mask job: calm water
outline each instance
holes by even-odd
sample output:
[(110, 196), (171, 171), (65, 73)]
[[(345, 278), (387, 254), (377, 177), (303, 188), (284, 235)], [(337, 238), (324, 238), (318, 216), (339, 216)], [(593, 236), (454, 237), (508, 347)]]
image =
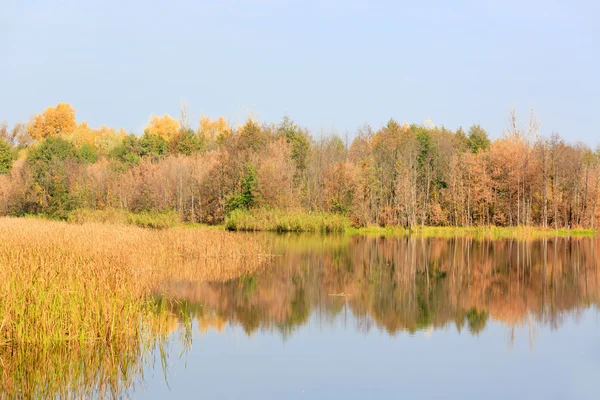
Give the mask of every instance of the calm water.
[(246, 398), (267, 399), (457, 398), (599, 399), (600, 391), (600, 315), (596, 306), (600, 303), (599, 239), (558, 239), (536, 241), (448, 239), (282, 236), (268, 236), (278, 255), (263, 273), (226, 283), (166, 282), (163, 292), (181, 301), (181, 306), (192, 316), (191, 337), (182, 323), (174, 324), (167, 348), (166, 373), (160, 362), (146, 367), (142, 385), (127, 394), (136, 398)]
[[(157, 314), (157, 325), (148, 325), (159, 334), (155, 348), (140, 347), (138, 342), (119, 342), (112, 347), (94, 346), (71, 350), (59, 345), (43, 353), (20, 352), (22, 359), (0, 357), (1, 380), (24, 393), (45, 393), (86, 397), (90, 395), (157, 399), (174, 398), (243, 399), (370, 399), (374, 398), (527, 399), (600, 399), (600, 238), (557, 239), (528, 241), (499, 240), (349, 237), (294, 235), (260, 235), (276, 255), (256, 274), (223, 283), (174, 281), (164, 282), (155, 299), (167, 298), (174, 311)], [(0, 398), (11, 396), (0, 388)]]

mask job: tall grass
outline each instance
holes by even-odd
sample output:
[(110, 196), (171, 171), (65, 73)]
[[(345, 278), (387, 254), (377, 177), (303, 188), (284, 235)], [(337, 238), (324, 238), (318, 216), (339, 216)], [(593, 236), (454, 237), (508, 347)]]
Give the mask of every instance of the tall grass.
[(115, 209), (96, 210), (86, 209), (79, 209), (72, 212), (68, 217), (68, 221), (74, 223), (99, 223), (122, 224), (127, 224), (145, 228), (160, 229), (164, 229), (176, 226), (181, 223), (179, 216), (176, 211), (153, 212), (132, 213), (125, 210)]
[(347, 231), (350, 226), (349, 219), (343, 215), (319, 212), (317, 213), (310, 213), (299, 211), (286, 211), (274, 209), (267, 209), (245, 210), (238, 209), (232, 212), (227, 216), (225, 226), (227, 230), (236, 231), (263, 231), (286, 232), (309, 232), (332, 233), (341, 233)]
[[(183, 280), (226, 280), (256, 271), (268, 256), (268, 249), (254, 237), (241, 241), (235, 233), (183, 228), (160, 230), (143, 229), (135, 226), (84, 223), (80, 225), (35, 219), (0, 218), (0, 334), (0, 348), (1, 388), (13, 387), (16, 392), (29, 391), (29, 397), (38, 397), (33, 389), (41, 382), (33, 384), (27, 379), (46, 375), (30, 371), (24, 375), (24, 369), (31, 367), (20, 363), (33, 361), (36, 354), (80, 354), (85, 357), (101, 348), (127, 353), (131, 362), (139, 357), (138, 349), (167, 327), (164, 312), (167, 308), (158, 305), (151, 295), (161, 290), (161, 282)], [(66, 381), (75, 366), (66, 359), (57, 362), (69, 371), (62, 370)], [(54, 377), (61, 375), (54, 371)]]

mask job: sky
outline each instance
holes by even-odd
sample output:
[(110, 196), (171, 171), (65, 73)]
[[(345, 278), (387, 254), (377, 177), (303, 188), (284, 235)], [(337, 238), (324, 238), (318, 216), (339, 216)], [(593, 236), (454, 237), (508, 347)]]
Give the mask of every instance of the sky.
[(169, 113), (177, 118), (181, 104), (187, 104), (194, 127), (202, 113), (211, 117), (224, 116), (236, 125), (251, 115), (260, 121), (277, 122), (287, 114), (317, 137), (335, 132), (351, 137), (365, 122), (377, 129), (393, 117), (396, 121), (421, 124), (429, 118), (437, 125), (453, 129), (479, 123), (495, 138), (501, 136), (511, 109), (515, 109), (524, 125), (533, 106), (547, 136), (557, 131), (570, 142), (582, 141), (594, 147), (600, 143), (600, 2), (594, 1), (402, 1), (348, 0), (297, 1), (253, 0), (229, 1), (153, 0), (0, 0), (0, 120), (13, 124), (60, 102), (70, 102), (77, 110), (77, 119), (95, 127), (103, 124), (140, 133), (151, 115)]

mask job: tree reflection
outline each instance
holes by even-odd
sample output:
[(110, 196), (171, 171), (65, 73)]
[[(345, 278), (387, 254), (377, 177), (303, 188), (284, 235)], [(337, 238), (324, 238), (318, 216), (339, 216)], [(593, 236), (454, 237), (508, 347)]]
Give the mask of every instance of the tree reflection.
[(286, 338), (298, 327), (307, 323), (311, 314), (316, 313), (322, 318), (333, 318), (346, 307), (351, 311), (360, 330), (368, 331), (374, 325), (392, 334), (442, 328), (452, 323), (459, 332), (466, 328), (473, 336), (481, 333), (490, 319), (512, 327), (541, 323), (556, 329), (566, 315), (575, 314), (598, 302), (600, 295), (597, 255), (594, 250), (599, 238), (563, 238), (522, 241), (513, 239), (499, 240), (477, 240), (463, 237), (447, 239), (412, 237), (397, 238), (294, 236), (268, 236), (278, 254), (271, 266), (259, 274), (222, 283), (167, 282), (162, 290), (170, 297), (200, 304), (198, 318), (203, 318), (204, 324), (210, 319), (242, 326), (247, 335), (260, 330), (277, 330)]

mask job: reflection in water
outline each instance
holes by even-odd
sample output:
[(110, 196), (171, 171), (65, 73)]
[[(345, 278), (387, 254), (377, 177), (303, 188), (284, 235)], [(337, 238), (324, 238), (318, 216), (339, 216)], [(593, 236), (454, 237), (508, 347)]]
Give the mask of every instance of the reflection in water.
[(65, 345), (59, 342), (56, 347), (42, 349), (33, 345), (26, 348), (3, 348), (0, 357), (2, 373), (2, 388), (0, 396), (27, 398), (73, 398), (98, 397), (117, 397), (119, 393), (134, 386), (141, 373), (142, 350), (136, 341), (129, 343), (119, 343), (118, 347)]
[[(324, 323), (337, 321), (347, 312), (352, 314), (353, 330), (368, 332), (376, 328), (393, 335), (405, 331), (411, 333), (421, 330), (428, 336), (432, 331), (448, 326), (475, 336), (484, 331), (490, 319), (502, 323), (512, 331), (519, 326), (528, 326), (533, 333), (541, 325), (557, 330), (566, 316), (578, 315), (600, 301), (600, 279), (595, 248), (600, 242), (598, 238), (561, 238), (530, 241), (506, 240), (443, 239), (411, 237), (396, 238), (354, 237), (347, 236), (263, 235), (277, 255), (258, 273), (219, 283), (175, 280), (164, 283), (156, 298), (156, 318), (143, 343), (133, 339), (108, 348), (104, 343), (81, 346), (76, 343), (57, 343), (56, 350), (40, 352), (33, 347), (15, 350), (7, 347), (0, 353), (1, 387), (0, 396), (32, 398), (41, 397), (120, 397), (145, 385), (144, 371), (148, 364), (155, 364), (152, 371), (166, 371), (173, 332), (184, 351), (192, 343), (191, 326), (195, 320), (201, 333), (215, 327), (219, 332), (228, 325), (241, 326), (248, 336), (261, 331), (278, 331), (285, 340), (313, 317)], [(160, 372), (149, 379), (165, 379)]]
[(533, 241), (503, 240), (475, 240), (468, 238), (441, 239), (412, 237), (401, 238), (281, 236), (270, 236), (270, 240), (278, 254), (271, 267), (257, 275), (239, 278), (225, 283), (202, 283), (168, 282), (162, 290), (170, 297), (183, 301), (196, 314), (201, 332), (211, 326), (221, 329), (228, 323), (241, 325), (248, 335), (258, 330), (278, 330), (285, 337), (307, 322), (312, 312), (317, 313), (322, 320), (331, 319), (345, 309), (351, 310), (358, 329), (367, 332), (375, 325), (393, 335), (402, 331), (430, 330), (452, 325), (459, 331), (466, 330), (475, 336), (484, 330), (489, 319), (501, 322), (510, 328), (527, 325), (533, 330), (539, 323), (556, 330), (566, 315), (575, 315), (600, 301), (600, 280), (595, 249), (599, 239), (581, 238), (542, 239)]
[[(69, 342), (48, 340), (50, 347), (31, 342), (29, 346), (0, 346), (0, 398), (120, 398), (128, 391), (132, 392), (142, 387), (145, 381), (144, 367), (153, 366), (158, 370), (162, 369), (166, 374), (166, 361), (169, 343), (168, 338), (170, 333), (177, 330), (179, 333), (174, 339), (183, 344), (185, 350), (189, 344), (190, 326), (185, 323), (185, 316), (172, 314), (168, 303), (157, 302), (156, 315), (144, 332), (143, 337), (134, 336), (106, 342), (102, 340), (94, 342), (74, 340)], [(183, 325), (178, 319), (184, 318)]]

